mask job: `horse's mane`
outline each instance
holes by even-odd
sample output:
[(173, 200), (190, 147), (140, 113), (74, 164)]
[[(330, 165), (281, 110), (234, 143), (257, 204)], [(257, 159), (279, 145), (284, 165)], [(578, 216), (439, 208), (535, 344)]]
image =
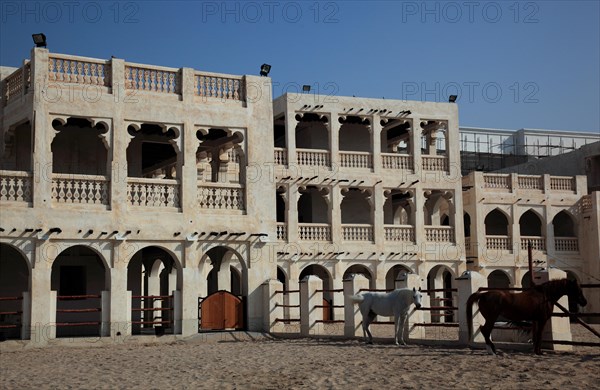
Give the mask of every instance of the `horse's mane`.
[(537, 285), (533, 286), (534, 290), (547, 295), (553, 292), (561, 291), (565, 292), (567, 288), (569, 281), (566, 277), (562, 279), (550, 280), (550, 281)]

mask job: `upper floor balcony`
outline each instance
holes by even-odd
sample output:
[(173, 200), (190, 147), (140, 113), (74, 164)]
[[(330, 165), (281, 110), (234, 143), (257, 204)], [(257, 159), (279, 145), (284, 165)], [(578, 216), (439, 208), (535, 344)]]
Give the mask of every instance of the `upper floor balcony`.
[(147, 95), (155, 98), (172, 96), (183, 100), (189, 98), (198, 101), (218, 101), (245, 106), (247, 99), (247, 76), (240, 76), (200, 71), (188, 68), (174, 68), (128, 62), (121, 59), (112, 58), (108, 60), (70, 55), (51, 53), (44, 49), (36, 48), (31, 52), (35, 57), (33, 61), (28, 61), (4, 80), (3, 106), (9, 106), (33, 90), (35, 86), (62, 85), (85, 88), (94, 88), (94, 93), (115, 94), (123, 87), (127, 96), (138, 96)]
[(490, 173), (474, 172), (463, 178), (463, 187), (469, 188), (473, 187), (483, 193), (507, 193), (529, 195), (554, 193), (563, 195), (576, 194), (582, 195), (586, 193), (584, 179), (583, 177), (573, 176), (530, 175), (523, 175), (515, 173)]

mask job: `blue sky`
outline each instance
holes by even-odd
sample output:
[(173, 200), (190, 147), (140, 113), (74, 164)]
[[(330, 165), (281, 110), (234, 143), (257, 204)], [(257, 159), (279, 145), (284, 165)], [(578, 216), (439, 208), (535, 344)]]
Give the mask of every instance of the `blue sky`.
[(0, 11), (0, 65), (17, 66), (28, 56), (32, 45), (31, 33), (46, 33), (49, 51), (100, 58), (118, 57), (133, 62), (236, 74), (257, 74), (261, 63), (272, 64), (273, 94), (278, 96), (287, 91), (295, 93), (302, 84), (311, 84), (314, 91), (324, 94), (412, 100), (447, 101), (448, 94), (459, 93), (460, 125), (510, 129), (533, 128), (600, 132), (600, 1), (594, 1), (193, 1), (2, 1)]

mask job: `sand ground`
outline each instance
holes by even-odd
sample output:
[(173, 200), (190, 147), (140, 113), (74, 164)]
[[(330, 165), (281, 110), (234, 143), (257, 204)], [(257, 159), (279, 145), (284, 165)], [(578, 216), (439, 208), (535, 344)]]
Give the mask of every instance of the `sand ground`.
[[(155, 343), (128, 343), (104, 346), (52, 346), (40, 349), (2, 350), (0, 357), (0, 389), (295, 389), (320, 389), (324, 388), (347, 389), (541, 389), (600, 389), (600, 347), (576, 347), (573, 352), (545, 351), (544, 356), (535, 356), (529, 351), (503, 351), (502, 355), (496, 357), (488, 355), (485, 350), (443, 346), (412, 345), (401, 347), (382, 342), (368, 346), (357, 340), (309, 339), (286, 339), (267, 337), (241, 338), (228, 336)], [(592, 335), (577, 329), (574, 333), (574, 340), (595, 339)]]

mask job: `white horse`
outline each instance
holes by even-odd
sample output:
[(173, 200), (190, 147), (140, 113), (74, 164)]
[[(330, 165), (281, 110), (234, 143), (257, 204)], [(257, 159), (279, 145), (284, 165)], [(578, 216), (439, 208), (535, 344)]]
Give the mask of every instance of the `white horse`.
[(372, 345), (372, 337), (369, 326), (374, 320), (377, 315), (386, 316), (394, 316), (395, 330), (395, 345), (406, 344), (404, 340), (404, 325), (407, 318), (410, 305), (414, 303), (417, 308), (421, 308), (421, 302), (422, 296), (420, 290), (405, 288), (402, 289), (397, 289), (388, 293), (378, 292), (367, 292), (357, 295), (353, 295), (349, 297), (354, 303), (359, 303), (359, 308), (363, 318), (362, 321), (363, 334), (366, 342)]

